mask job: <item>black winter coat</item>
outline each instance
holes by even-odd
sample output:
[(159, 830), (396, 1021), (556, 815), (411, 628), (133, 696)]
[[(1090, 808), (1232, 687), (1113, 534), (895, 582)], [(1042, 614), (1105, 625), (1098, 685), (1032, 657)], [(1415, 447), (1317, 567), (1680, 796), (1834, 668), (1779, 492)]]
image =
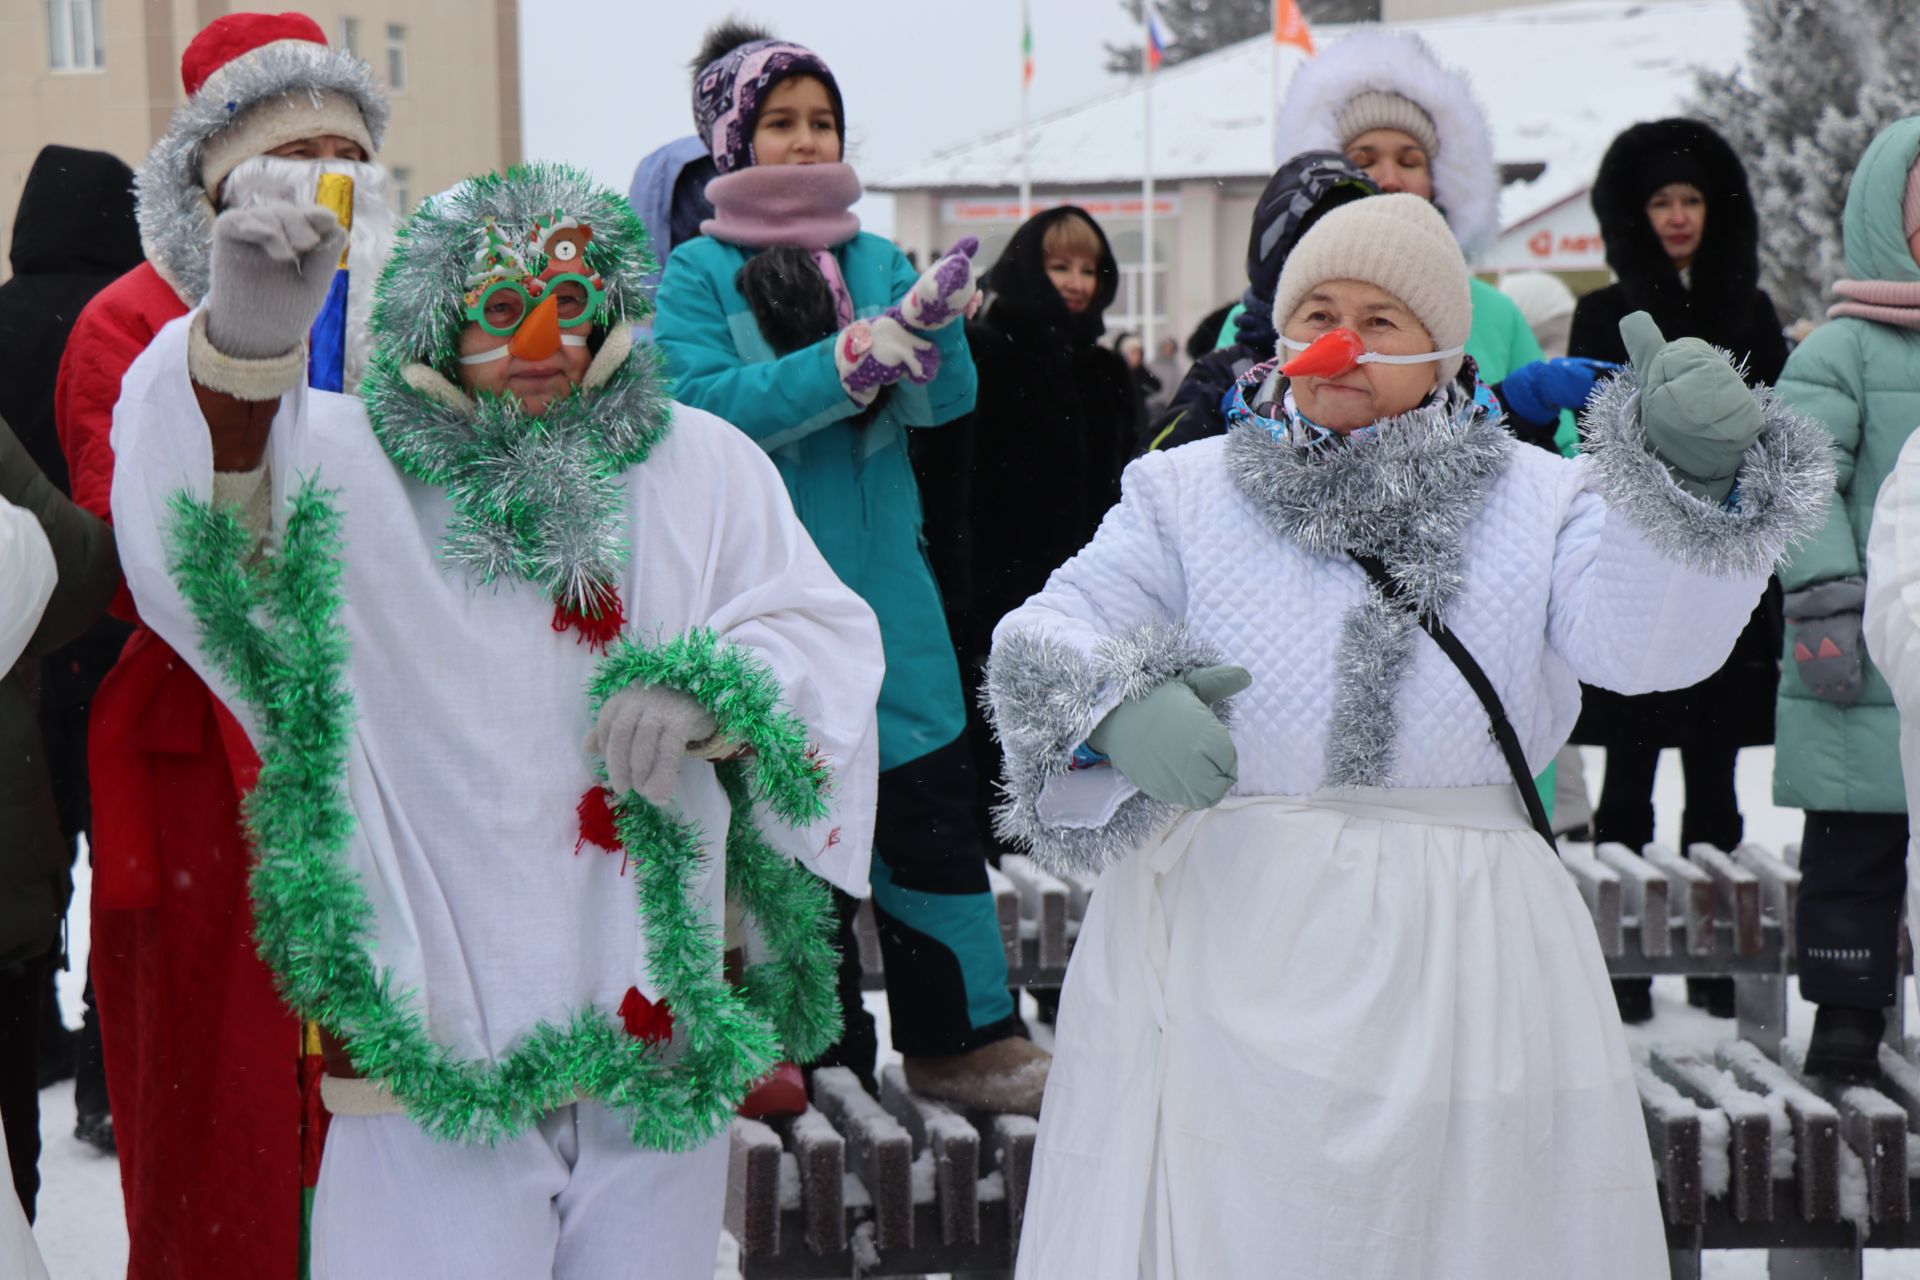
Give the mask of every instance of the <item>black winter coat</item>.
[[(1637, 124), (1616, 138), (1603, 159), (1591, 196), (1617, 282), (1580, 298), (1573, 317), (1568, 354), (1624, 363), (1628, 357), (1618, 331), (1619, 321), (1636, 310), (1649, 311), (1667, 338), (1698, 337), (1730, 351), (1745, 364), (1749, 385), (1770, 385), (1779, 377), (1788, 351), (1772, 302), (1758, 284), (1757, 223), (1744, 169), (1727, 144), (1706, 125), (1684, 119)], [(1721, 670), (1689, 689), (1629, 697), (1587, 686), (1573, 741), (1603, 746), (1750, 746), (1771, 744), (1782, 628), (1779, 585), (1772, 582)], [(1684, 284), (1644, 210), (1648, 197), (1670, 181), (1689, 181), (1701, 189), (1707, 203), (1703, 239)]]
[[(0, 418), (9, 424), (40, 472), (60, 494), (71, 494), (68, 470), (53, 414), (58, 368), (70, 330), (91, 297), (144, 259), (134, 214), (133, 171), (111, 154), (54, 145), (41, 149), (25, 180), (14, 224), (10, 256), (13, 274), (0, 288)], [(116, 659), (132, 628), (116, 619), (101, 618), (90, 630), (40, 659), (38, 713), (60, 832), (67, 840), (90, 825), (85, 728), (92, 693)]]
[(0, 498), (37, 516), (54, 552), (58, 582), (20, 663), (0, 677), (0, 794), (0, 968), (42, 955), (57, 945), (71, 890), (69, 849), (61, 833), (26, 667), (42, 653), (77, 636), (103, 614), (119, 581), (113, 539), (108, 527), (64, 498), (43, 475), (13, 433), (0, 420)]
[(1088, 543), (1105, 512), (1119, 500), (1119, 474), (1130, 456), (1144, 415), (1132, 372), (1118, 354), (1099, 344), (1103, 313), (1117, 293), (1118, 268), (1103, 235), (1096, 296), (1086, 313), (1071, 314), (1045, 273), (1041, 247), (1047, 226), (1069, 211), (1064, 207), (1041, 212), (1020, 228), (986, 278), (989, 305), (966, 329), (979, 379), (973, 414), (940, 430), (913, 433), (914, 462), (922, 493), (928, 554), (946, 603), (952, 634), (965, 670), (985, 659), (995, 623), (1042, 587), (1052, 571)]

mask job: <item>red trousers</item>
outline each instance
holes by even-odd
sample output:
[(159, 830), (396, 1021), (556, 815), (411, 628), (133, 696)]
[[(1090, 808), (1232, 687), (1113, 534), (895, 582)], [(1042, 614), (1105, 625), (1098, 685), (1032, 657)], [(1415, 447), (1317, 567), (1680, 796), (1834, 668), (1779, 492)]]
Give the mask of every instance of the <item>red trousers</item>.
[(179, 657), (143, 627), (101, 686), (92, 709), (89, 755), (96, 821), (91, 967), (99, 1008), (110, 1103), (115, 1122), (130, 1243), (129, 1280), (203, 1280), (218, 1276), (293, 1280), (299, 1268), (302, 1179), (300, 1029), (255, 950), (247, 881), (252, 858), (240, 819), (240, 797), (257, 775), (258, 761), (238, 724)]

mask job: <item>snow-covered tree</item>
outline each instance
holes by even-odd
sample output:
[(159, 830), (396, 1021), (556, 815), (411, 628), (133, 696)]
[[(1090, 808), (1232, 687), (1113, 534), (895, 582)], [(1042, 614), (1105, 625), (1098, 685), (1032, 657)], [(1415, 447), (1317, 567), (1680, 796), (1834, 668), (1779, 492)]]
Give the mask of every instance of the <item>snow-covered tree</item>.
[[(1273, 0), (1155, 0), (1155, 9), (1167, 42), (1163, 65), (1171, 65), (1272, 30)], [(1380, 19), (1382, 0), (1299, 0), (1301, 11), (1309, 23), (1339, 23)], [(1141, 69), (1141, 46), (1137, 41), (1124, 44), (1107, 44), (1109, 72), (1137, 75)], [(1141, 20), (1142, 0), (1121, 0), (1122, 7), (1137, 24)]]
[(1746, 0), (1749, 31), (1745, 65), (1739, 75), (1701, 74), (1691, 111), (1716, 126), (1747, 164), (1760, 224), (1763, 280), (1786, 321), (1823, 318), (1830, 284), (1844, 273), (1841, 221), (1850, 175), (1867, 144), (1889, 122), (1920, 111), (1920, 26), (1909, 0)]

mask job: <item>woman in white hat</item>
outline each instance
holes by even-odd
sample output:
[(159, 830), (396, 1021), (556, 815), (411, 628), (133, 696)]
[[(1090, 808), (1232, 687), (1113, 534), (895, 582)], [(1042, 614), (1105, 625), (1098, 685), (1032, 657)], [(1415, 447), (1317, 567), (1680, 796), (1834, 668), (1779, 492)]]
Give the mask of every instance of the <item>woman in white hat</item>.
[(1462, 363), (1472, 304), (1461, 250), (1431, 203), (1399, 193), (1334, 210), (1304, 237), (1281, 273), (1274, 313), (1282, 352), (1238, 383), (1228, 435), (1138, 460), (1094, 541), (996, 629), (988, 696), (1008, 762), (1001, 827), (1050, 865), (1101, 873), (1063, 995), (1020, 1253), (1020, 1276), (1602, 1278), (1664, 1274), (1666, 1246), (1631, 1066), (1588, 914), (1549, 845), (1531, 782), (1574, 722), (1581, 680), (1627, 692), (1685, 685), (1720, 663), (1784, 547), (1819, 521), (1832, 471), (1816, 429), (1781, 409), (1696, 339), (1667, 344), (1645, 315), (1623, 324), (1635, 367), (1602, 387), (1588, 409), (1588, 456), (1573, 462), (1513, 441)]

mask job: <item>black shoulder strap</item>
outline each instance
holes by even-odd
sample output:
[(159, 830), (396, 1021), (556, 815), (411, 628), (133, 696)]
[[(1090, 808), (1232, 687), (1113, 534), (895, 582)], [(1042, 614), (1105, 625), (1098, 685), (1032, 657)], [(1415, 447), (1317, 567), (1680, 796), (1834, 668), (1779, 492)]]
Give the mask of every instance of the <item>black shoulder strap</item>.
[(1551, 847), (1556, 842), (1536, 785), (1528, 767), (1515, 730), (1490, 679), (1458, 637), (1438, 617), (1419, 610), (1378, 557), (1354, 553), (1353, 558), (1387, 599), (1413, 613), (1421, 626), (1458, 669), (1483, 706), (1489, 718), (1490, 730), (1508, 765), (1532, 825)]

